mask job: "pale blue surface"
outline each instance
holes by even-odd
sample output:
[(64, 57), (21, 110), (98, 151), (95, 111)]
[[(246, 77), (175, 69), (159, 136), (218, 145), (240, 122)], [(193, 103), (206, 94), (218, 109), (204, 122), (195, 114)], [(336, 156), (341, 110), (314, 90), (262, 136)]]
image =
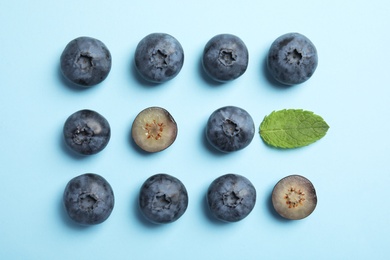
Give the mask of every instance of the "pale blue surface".
[[(308, 1), (202, 1), (147, 1), (37, 0), (31, 1), (14, 0), (0, 2), (0, 75), (1, 79), (0, 112), (1, 172), (0, 259), (319, 259), (385, 259), (390, 240), (389, 209), (390, 169), (389, 165), (390, 129), (389, 43), (390, 5), (386, 0), (358, 1)], [(270, 111), (286, 108), (303, 108), (321, 115), (331, 127), (326, 136), (317, 143), (301, 149), (283, 151), (267, 147), (257, 134), (249, 147), (237, 153), (221, 154), (209, 150), (204, 140), (204, 127), (209, 115), (216, 109), (226, 105), (240, 106), (251, 114), (257, 127)], [(274, 87), (268, 80), (264, 68), (264, 58), (272, 41), (286, 32), (300, 32), (312, 40), (319, 52), (319, 65), (313, 77), (304, 84), (287, 88)], [(99, 173), (111, 183), (116, 197), (116, 205), (110, 218), (101, 225), (81, 229), (69, 221), (61, 205), (61, 197), (66, 183), (75, 176), (87, 172)], [(111, 73), (102, 84), (86, 90), (74, 89), (65, 84), (59, 72), (59, 58), (64, 47), (72, 39), (84, 35), (98, 38), (108, 46), (114, 59)], [(175, 79), (163, 85), (150, 86), (140, 83), (131, 66), (135, 47), (143, 37), (152, 32), (166, 32), (177, 38), (185, 50), (184, 68)], [(158, 172), (164, 172), (178, 177), (187, 186), (190, 202), (186, 213), (177, 222), (162, 226), (149, 225), (139, 216), (136, 203), (139, 188), (146, 178)], [(241, 222), (224, 225), (209, 218), (204, 204), (207, 187), (216, 177), (229, 172), (241, 174), (249, 178), (257, 189), (257, 203), (251, 214)], [(203, 78), (200, 62), (203, 47), (210, 38), (219, 33), (231, 33), (240, 37), (249, 48), (250, 60), (248, 69), (242, 77), (228, 84), (216, 85)], [(112, 126), (112, 138), (105, 150), (99, 154), (81, 159), (70, 155), (63, 146), (61, 135), (63, 123), (70, 114), (82, 108), (94, 109), (106, 117)], [(165, 107), (176, 118), (179, 128), (177, 140), (169, 149), (157, 154), (146, 155), (137, 151), (129, 139), (131, 124), (139, 110), (153, 105)], [(317, 188), (318, 206), (312, 215), (301, 221), (283, 221), (274, 215), (269, 202), (272, 187), (281, 178), (294, 172), (308, 177)]]

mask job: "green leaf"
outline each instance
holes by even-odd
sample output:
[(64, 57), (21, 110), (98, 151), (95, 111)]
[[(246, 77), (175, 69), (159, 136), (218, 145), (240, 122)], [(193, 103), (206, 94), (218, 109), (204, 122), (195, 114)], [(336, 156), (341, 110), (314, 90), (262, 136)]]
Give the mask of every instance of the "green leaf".
[(270, 115), (266, 116), (260, 126), (260, 135), (266, 143), (272, 146), (282, 148), (295, 148), (308, 145), (322, 138), (326, 133), (329, 128), (328, 124), (323, 119), (323, 118), (309, 111), (305, 111), (301, 109), (284, 109), (286, 110), (274, 111)]

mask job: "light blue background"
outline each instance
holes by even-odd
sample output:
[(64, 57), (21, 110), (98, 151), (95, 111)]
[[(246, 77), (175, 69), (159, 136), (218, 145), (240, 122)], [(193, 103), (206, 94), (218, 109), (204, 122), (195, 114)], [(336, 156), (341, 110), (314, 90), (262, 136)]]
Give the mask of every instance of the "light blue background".
[[(390, 169), (389, 165), (390, 129), (389, 43), (390, 5), (386, 0), (359, 1), (355, 0), (235, 1), (208, 0), (188, 1), (166, 1), (15, 0), (0, 2), (0, 71), (1, 83), (0, 106), (1, 178), (0, 201), (0, 259), (330, 259), (385, 259), (390, 240), (389, 209)], [(257, 128), (266, 114), (284, 108), (300, 108), (313, 111), (323, 117), (331, 127), (323, 139), (305, 148), (290, 150), (273, 149), (265, 145), (257, 134), (250, 145), (244, 150), (229, 154), (219, 154), (209, 149), (204, 140), (204, 127), (209, 116), (215, 109), (227, 105), (239, 106), (251, 113)], [(264, 59), (272, 41), (286, 32), (299, 32), (310, 38), (316, 46), (319, 54), (319, 65), (313, 77), (304, 84), (283, 88), (271, 84), (264, 69)], [(101, 225), (86, 228), (75, 225), (66, 217), (60, 200), (66, 183), (72, 178), (87, 172), (99, 173), (111, 183), (116, 197), (116, 205), (110, 218)], [(73, 88), (66, 84), (59, 72), (59, 58), (66, 44), (78, 36), (91, 36), (99, 39), (107, 45), (113, 57), (112, 69), (107, 79), (100, 85), (84, 90)], [(177, 38), (185, 50), (185, 63), (179, 75), (167, 84), (152, 86), (140, 82), (131, 65), (136, 45), (143, 37), (152, 32), (166, 32)], [(147, 224), (138, 213), (136, 201), (139, 189), (145, 179), (161, 171), (178, 177), (187, 186), (190, 200), (187, 212), (176, 223), (160, 226)], [(251, 214), (241, 222), (229, 224), (220, 223), (209, 217), (205, 204), (205, 194), (209, 184), (218, 176), (230, 172), (244, 175), (251, 180), (257, 190), (257, 203)], [(235, 81), (225, 84), (214, 84), (203, 76), (200, 61), (203, 47), (210, 38), (219, 33), (231, 33), (240, 37), (249, 48), (250, 60), (246, 73)], [(82, 108), (94, 109), (106, 117), (112, 126), (112, 137), (106, 149), (97, 155), (81, 158), (71, 155), (64, 146), (61, 137), (63, 123), (70, 114)], [(132, 121), (141, 109), (154, 105), (165, 107), (175, 118), (179, 127), (178, 139), (170, 148), (160, 153), (147, 155), (138, 151), (129, 139)], [(310, 179), (317, 189), (318, 205), (313, 214), (301, 221), (285, 221), (275, 216), (269, 202), (272, 188), (280, 178), (295, 173), (303, 175)]]

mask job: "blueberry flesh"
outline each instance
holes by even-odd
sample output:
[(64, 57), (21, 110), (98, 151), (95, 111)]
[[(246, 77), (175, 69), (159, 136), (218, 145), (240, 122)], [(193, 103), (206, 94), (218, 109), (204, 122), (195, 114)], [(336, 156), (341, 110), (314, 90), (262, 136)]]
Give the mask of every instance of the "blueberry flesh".
[(276, 80), (283, 84), (288, 85), (300, 84), (308, 80), (314, 73), (318, 64), (318, 58), (317, 51), (313, 43), (306, 37), (298, 33), (288, 33), (277, 38), (270, 47), (267, 59), (267, 66), (270, 73)]
[(69, 116), (64, 125), (63, 130), (63, 134), (66, 145), (72, 150), (77, 153), (83, 155), (90, 155), (95, 154), (99, 152), (105, 148), (108, 143), (110, 139), (111, 132), (109, 123), (103, 116), (96, 112), (91, 110), (84, 109), (76, 112)]
[(114, 194), (111, 186), (102, 176), (91, 173), (86, 173), (71, 179), (66, 186), (63, 196), (63, 203), (70, 218), (77, 223), (85, 225), (93, 225), (102, 223), (109, 217), (114, 207)]
[(248, 179), (243, 176), (236, 174), (227, 174), (222, 176), (221, 176), (214, 180), (209, 187), (207, 193), (207, 203), (213, 216), (220, 220), (227, 222), (237, 222), (247, 217), (254, 207), (256, 202), (256, 189)]
[(203, 52), (202, 62), (205, 72), (214, 80), (224, 82), (233, 80), (241, 76), (246, 70), (248, 65), (249, 57), (247, 48), (243, 41), (237, 36), (229, 34), (221, 34), (215, 36), (207, 42)]
[(178, 131), (178, 127), (176, 122), (170, 113), (166, 109), (159, 107), (148, 107), (140, 112), (135, 119), (132, 125), (132, 129), (131, 133), (134, 141), (137, 145), (139, 147), (143, 150), (151, 153), (155, 152), (159, 152), (166, 149), (173, 144), (176, 139)]
[(63, 76), (75, 84), (84, 87), (89, 87), (97, 84), (103, 81), (108, 75), (111, 69), (112, 58), (109, 50), (102, 41), (89, 37), (79, 37), (69, 42), (62, 53), (60, 60), (60, 66)]
[(272, 203), (276, 212), (281, 216), (287, 219), (294, 220), (299, 220), (305, 218), (311, 214), (315, 210), (317, 203), (317, 198), (316, 191), (311, 181), (305, 177), (298, 175), (290, 175), (281, 179), (275, 186), (272, 193)]
[(182, 47), (178, 40), (169, 34), (161, 33), (152, 33), (143, 38), (136, 47), (135, 56), (135, 66), (140, 75), (147, 81), (155, 83), (162, 83), (172, 79), (180, 72), (184, 62), (184, 52)]
[(247, 111), (241, 108), (233, 106), (227, 106), (218, 109), (212, 113), (208, 120), (206, 128), (206, 138), (213, 147), (222, 152), (231, 152), (240, 150), (248, 146), (254, 137), (255, 131), (255, 126), (252, 118)]
[(173, 222), (180, 218), (186, 211), (188, 204), (188, 196), (186, 188), (180, 180), (167, 174), (162, 174), (161, 173), (149, 177), (144, 183), (141, 188), (139, 198), (139, 208), (146, 219), (153, 223), (160, 224), (164, 224)]

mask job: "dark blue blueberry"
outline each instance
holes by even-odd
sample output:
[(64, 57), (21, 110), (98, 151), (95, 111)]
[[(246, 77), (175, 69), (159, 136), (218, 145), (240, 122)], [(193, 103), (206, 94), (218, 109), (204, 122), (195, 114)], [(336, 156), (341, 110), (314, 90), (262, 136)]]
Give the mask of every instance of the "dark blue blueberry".
[(235, 35), (226, 34), (215, 35), (211, 40), (209, 40), (204, 49), (203, 54), (202, 63), (205, 71), (213, 80), (224, 82), (236, 79), (242, 75), (247, 69), (249, 57), (247, 48), (243, 41)]
[(113, 191), (110, 185), (102, 176), (96, 174), (88, 173), (76, 177), (70, 180), (66, 186), (63, 196), (63, 201), (66, 210), (70, 218), (79, 224), (90, 225), (98, 224), (104, 222), (110, 215), (114, 207), (114, 196)]
[(268, 70), (273, 77), (282, 84), (291, 85), (302, 83), (309, 79), (312, 76), (316, 69), (318, 64), (318, 58), (317, 51), (313, 43), (306, 37), (298, 33), (288, 33), (277, 38), (272, 44), (269, 50), (267, 61)]
[(210, 211), (217, 219), (228, 222), (237, 222), (247, 217), (254, 207), (256, 202), (256, 190), (250, 181), (246, 178), (237, 174), (226, 174), (215, 179), (208, 188), (207, 197), (207, 201)]
[(163, 33), (152, 33), (142, 39), (137, 46), (135, 53), (135, 67), (142, 77), (148, 81), (155, 83), (161, 83), (169, 80), (175, 77), (180, 71), (184, 62), (184, 53), (181, 44), (173, 36)]
[(139, 198), (139, 207), (145, 218), (154, 223), (159, 224), (171, 223), (180, 218), (186, 211), (188, 204), (188, 196), (186, 188), (180, 180), (172, 176), (165, 174), (156, 174), (147, 179), (141, 187)]
[(60, 59), (60, 65), (62, 73), (65, 78), (78, 85), (86, 87), (95, 85), (103, 81), (108, 75), (111, 69), (112, 58), (108, 48), (99, 40), (89, 37), (79, 37), (68, 43), (63, 52)]
[(86, 155), (96, 154), (105, 148), (108, 143), (110, 139), (111, 132), (109, 123), (103, 116), (96, 112), (91, 110), (84, 109), (76, 112), (68, 117), (64, 125), (63, 129), (63, 133), (65, 142), (69, 148), (79, 154)]
[(241, 108), (233, 106), (227, 106), (218, 109), (211, 114), (207, 123), (206, 130), (206, 137), (210, 144), (218, 150), (224, 152), (230, 152), (242, 149), (249, 145), (253, 138), (254, 137), (255, 129), (254, 123), (252, 118), (247, 111)]

